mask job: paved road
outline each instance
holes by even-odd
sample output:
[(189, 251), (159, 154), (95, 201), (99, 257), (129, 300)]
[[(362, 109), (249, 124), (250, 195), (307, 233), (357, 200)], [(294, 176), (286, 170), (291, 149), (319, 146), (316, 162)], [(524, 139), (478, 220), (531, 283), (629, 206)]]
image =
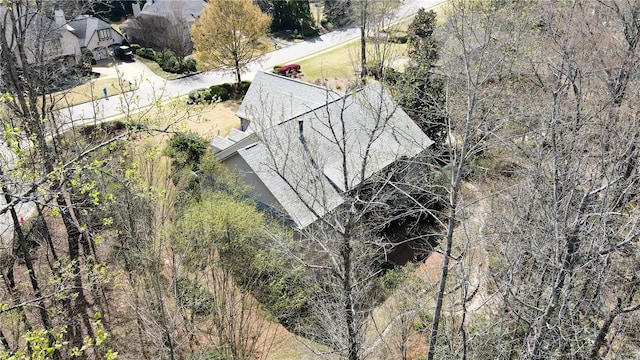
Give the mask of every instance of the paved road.
[[(167, 101), (178, 96), (185, 95), (191, 90), (234, 81), (234, 75), (215, 71), (202, 73), (189, 77), (170, 81), (166, 81), (150, 71), (140, 62), (134, 63), (121, 63), (111, 67), (95, 67), (104, 75), (116, 78), (119, 74), (126, 80), (139, 83), (139, 89), (135, 92), (97, 100), (62, 110), (60, 114), (70, 124), (99, 122), (122, 117), (127, 107), (131, 113), (148, 108), (157, 101)], [(249, 65), (247, 73), (243, 74), (243, 79), (251, 80), (257, 71), (263, 69), (269, 69), (278, 64), (288, 63), (331, 48), (346, 42), (358, 39), (360, 29), (354, 28), (336, 31), (299, 43), (276, 50), (268, 54), (259, 61)], [(392, 21), (398, 21), (406, 18), (414, 14), (421, 8), (432, 8), (447, 0), (405, 0), (406, 4), (399, 8)], [(13, 233), (13, 228), (10, 216), (0, 214), (0, 239), (9, 240)], [(31, 202), (18, 206), (18, 215), (28, 219), (35, 208)], [(0, 155), (4, 157), (9, 156), (8, 151), (3, 145), (0, 151)], [(0, 241), (0, 250), (8, 245), (7, 241)], [(0, 198), (0, 209), (4, 203), (4, 199)]]

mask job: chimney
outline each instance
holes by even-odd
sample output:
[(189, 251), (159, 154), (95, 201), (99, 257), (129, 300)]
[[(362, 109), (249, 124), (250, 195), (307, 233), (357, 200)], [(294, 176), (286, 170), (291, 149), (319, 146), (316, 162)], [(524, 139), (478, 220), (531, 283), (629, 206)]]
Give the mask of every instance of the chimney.
[(298, 122), (299, 138), (301, 142), (304, 142), (304, 136), (303, 132), (304, 128), (304, 121), (301, 119), (299, 119)]
[(54, 11), (54, 15), (55, 23), (59, 26), (63, 26), (67, 23), (65, 18), (64, 11), (61, 9), (57, 9)]
[(133, 2), (132, 5), (133, 16), (135, 17), (140, 13), (141, 9), (140, 4), (137, 2)]

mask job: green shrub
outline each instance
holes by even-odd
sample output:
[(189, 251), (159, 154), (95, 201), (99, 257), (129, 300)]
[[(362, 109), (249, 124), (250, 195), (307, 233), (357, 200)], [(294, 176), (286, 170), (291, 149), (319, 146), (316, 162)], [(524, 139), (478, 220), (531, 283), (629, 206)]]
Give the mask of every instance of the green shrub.
[(180, 73), (190, 71), (196, 71), (196, 60), (191, 58), (184, 60), (181, 65), (177, 57), (173, 51), (166, 49), (161, 52), (155, 56), (154, 60), (158, 63), (163, 71), (173, 73)]
[(164, 50), (158, 54), (157, 54), (154, 60), (158, 63), (163, 70), (167, 72), (172, 72), (173, 68), (177, 62), (177, 59), (174, 53), (170, 50)]
[(251, 82), (249, 81), (242, 81), (240, 84), (239, 89), (239, 93), (243, 95), (246, 94), (246, 93), (249, 88), (251, 84)]
[(185, 59), (183, 63), (183, 70), (190, 72), (194, 72), (197, 71), (197, 63), (195, 59), (193, 58), (187, 58), (189, 59)]
[(163, 70), (163, 71), (173, 73), (180, 73), (181, 71), (181, 67), (178, 61), (175, 57), (170, 57), (165, 60), (161, 66)]
[(209, 89), (210, 94), (212, 98), (221, 101), (225, 101), (229, 99), (229, 92), (225, 87), (217, 85), (212, 85)]
[(204, 288), (198, 283), (183, 277), (179, 277), (176, 281), (176, 290), (177, 298), (181, 305), (189, 307), (196, 315), (210, 315), (214, 300), (213, 295), (208, 290)]
[(201, 95), (204, 101), (208, 103), (212, 102), (214, 99), (214, 95), (211, 90), (212, 89), (203, 89), (205, 90), (201, 90)]
[(230, 83), (224, 83), (220, 85), (218, 86), (220, 86), (227, 90), (228, 93), (232, 93), (234, 90), (234, 84)]
[(176, 133), (170, 138), (169, 142), (164, 150), (163, 154), (171, 158), (172, 160), (172, 169), (176, 171), (186, 167), (192, 171), (197, 171), (200, 160), (208, 148), (208, 141), (197, 134), (189, 132), (184, 133)]
[(156, 60), (156, 56), (155, 51), (151, 48), (141, 48), (136, 52), (136, 56), (137, 55), (150, 60)]
[(304, 37), (311, 37), (315, 36), (319, 34), (319, 32), (317, 28), (305, 28), (303, 34)]
[(427, 326), (425, 323), (417, 321), (412, 324), (415, 331), (419, 332), (423, 332), (427, 330)]
[(87, 67), (91, 66), (92, 65), (96, 65), (97, 62), (93, 54), (88, 48), (84, 47), (81, 50), (82, 60), (82, 64)]
[(141, 45), (140, 45), (136, 43), (132, 43), (134, 44), (130, 44), (130, 48), (133, 53), (136, 54), (141, 49)]
[(243, 81), (240, 86), (238, 92), (236, 84), (226, 83), (219, 85), (213, 85), (208, 88), (193, 90), (189, 92), (187, 101), (189, 104), (200, 103), (208, 103), (214, 101), (226, 101), (233, 97), (234, 99), (238, 97), (238, 94), (243, 95), (247, 90), (251, 83), (248, 81)]
[(403, 44), (407, 43), (408, 39), (408, 37), (407, 33), (403, 32), (395, 32), (391, 34), (390, 33), (388, 38), (388, 42), (394, 43)]
[(193, 104), (202, 102), (201, 95), (202, 90), (200, 89), (196, 89), (198, 90), (193, 90), (188, 93), (188, 102), (189, 104)]

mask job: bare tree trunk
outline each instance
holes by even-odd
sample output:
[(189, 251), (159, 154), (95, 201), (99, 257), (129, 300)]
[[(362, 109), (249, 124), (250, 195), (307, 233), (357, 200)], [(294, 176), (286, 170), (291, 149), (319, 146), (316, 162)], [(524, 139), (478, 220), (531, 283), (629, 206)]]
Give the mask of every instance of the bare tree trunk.
[(352, 283), (351, 274), (352, 269), (351, 258), (352, 252), (353, 250), (350, 243), (350, 237), (349, 230), (346, 230), (343, 235), (341, 253), (341, 258), (343, 262), (344, 272), (342, 284), (344, 293), (346, 325), (348, 330), (348, 341), (349, 347), (348, 356), (349, 360), (358, 360), (360, 347), (357, 334), (356, 313), (355, 306), (352, 293), (354, 284)]
[(241, 72), (239, 63), (238, 59), (235, 59), (235, 66), (236, 80), (238, 89), (240, 88), (241, 84)]
[(360, 80), (364, 80), (367, 75), (366, 51), (367, 31), (367, 15), (368, 0), (359, 0), (360, 14), (360, 50), (361, 56), (360, 60), (361, 64), (360, 73)]
[[(51, 329), (51, 324), (47, 308), (39, 286), (37, 277), (30, 255), (30, 251), (25, 237), (22, 231), (22, 226), (16, 213), (15, 208), (11, 207), (10, 213), (14, 229), (18, 242), (27, 270), (31, 286), (34, 292), (34, 297), (37, 301), (40, 318), (45, 329)], [(2, 187), (2, 191), (4, 194), (5, 201), (8, 205), (12, 201), (9, 190), (3, 183)], [(55, 350), (52, 356), (56, 359), (59, 359), (59, 353)], [(55, 340), (52, 334), (50, 334), (48, 339), (52, 344)], [(4, 176), (4, 171), (0, 168), (0, 176)]]

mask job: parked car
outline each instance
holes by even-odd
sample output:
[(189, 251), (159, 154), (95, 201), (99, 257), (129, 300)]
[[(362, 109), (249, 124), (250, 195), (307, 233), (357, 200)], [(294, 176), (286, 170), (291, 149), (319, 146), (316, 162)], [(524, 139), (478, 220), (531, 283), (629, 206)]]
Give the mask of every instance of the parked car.
[(294, 76), (300, 73), (302, 67), (298, 64), (288, 64), (286, 65), (277, 67), (273, 70), (280, 75), (287, 76)]
[(134, 56), (132, 51), (130, 47), (125, 45), (121, 45), (123, 46), (119, 46), (114, 49), (114, 57), (119, 60), (126, 61), (134, 61)]

